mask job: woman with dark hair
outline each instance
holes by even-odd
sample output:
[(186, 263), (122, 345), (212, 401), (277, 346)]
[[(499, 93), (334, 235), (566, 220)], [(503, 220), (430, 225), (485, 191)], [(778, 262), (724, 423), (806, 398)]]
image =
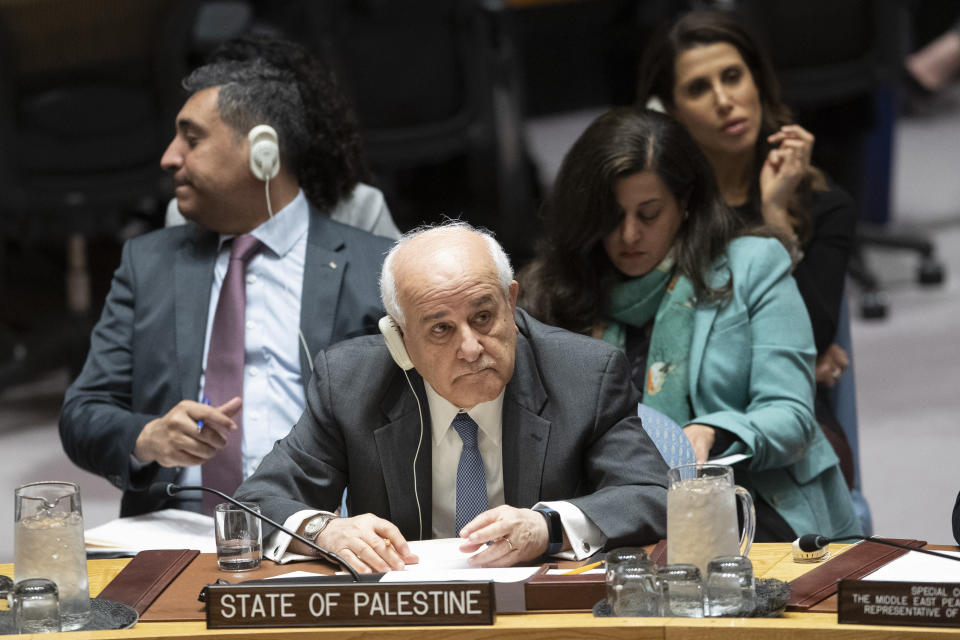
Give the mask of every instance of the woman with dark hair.
[(846, 271), (856, 222), (856, 214), (852, 199), (809, 163), (815, 137), (793, 121), (788, 107), (781, 102), (779, 88), (770, 60), (755, 38), (730, 14), (721, 12), (692, 12), (683, 15), (651, 40), (641, 62), (638, 105), (659, 104), (685, 127), (705, 153), (713, 169), (723, 200), (734, 209), (745, 225), (765, 224), (781, 232), (795, 264), (794, 276), (811, 320), (818, 356), (815, 379), (817, 383), (816, 415), (841, 458), (848, 485), (853, 483), (853, 456), (828, 402), (828, 392), (849, 365), (848, 354), (835, 343)]
[(735, 467), (736, 480), (754, 494), (757, 507), (757, 541), (785, 541), (812, 530), (836, 537), (860, 532), (834, 452), (814, 421), (812, 410), (814, 345), (809, 323), (790, 271), (791, 262), (780, 241), (770, 237), (742, 236), (743, 224), (720, 199), (708, 160), (682, 126), (663, 114), (622, 109), (603, 114), (584, 132), (565, 157), (552, 192), (544, 207), (545, 237), (534, 262), (520, 275), (521, 305), (542, 321), (601, 338), (625, 350), (644, 403), (668, 415), (683, 427), (699, 460), (741, 452), (749, 457)]

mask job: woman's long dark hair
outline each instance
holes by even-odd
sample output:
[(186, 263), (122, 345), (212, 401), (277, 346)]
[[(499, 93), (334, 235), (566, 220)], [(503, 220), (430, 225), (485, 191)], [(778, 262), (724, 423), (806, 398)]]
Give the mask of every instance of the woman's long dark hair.
[[(794, 122), (790, 109), (781, 100), (780, 89), (770, 58), (757, 39), (728, 12), (694, 11), (685, 14), (656, 34), (645, 49), (640, 66), (637, 105), (646, 105), (651, 97), (657, 97), (670, 113), (674, 109), (675, 67), (677, 56), (693, 47), (725, 42), (736, 48), (751, 73), (757, 89), (762, 109), (761, 129), (755, 146), (752, 179), (749, 189), (749, 204), (754, 218), (743, 222), (750, 224), (762, 223), (760, 184), (759, 177), (761, 169), (771, 148), (766, 138), (784, 126)], [(811, 190), (826, 190), (826, 180), (818, 169), (812, 168), (801, 182), (787, 207), (793, 221), (794, 229), (803, 244), (812, 236), (812, 215), (810, 207)]]
[(617, 181), (643, 171), (655, 171), (686, 214), (674, 241), (674, 254), (679, 271), (690, 279), (701, 301), (719, 300), (729, 295), (730, 283), (716, 290), (705, 281), (708, 270), (742, 226), (734, 213), (720, 200), (713, 171), (702, 151), (682, 126), (661, 113), (620, 107), (597, 118), (572, 146), (563, 161), (553, 188), (542, 209), (545, 233), (534, 261), (520, 274), (520, 305), (542, 321), (586, 334), (604, 317), (610, 286), (622, 277), (608, 258), (602, 240), (620, 224), (625, 214), (616, 200), (615, 190)]

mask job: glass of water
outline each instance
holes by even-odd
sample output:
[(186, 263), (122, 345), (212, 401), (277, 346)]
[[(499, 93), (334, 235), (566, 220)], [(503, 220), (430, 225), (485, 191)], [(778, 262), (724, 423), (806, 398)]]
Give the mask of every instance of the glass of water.
[(55, 582), (59, 595), (61, 625), (64, 631), (79, 629), (86, 624), (90, 615), (90, 604), (82, 512), (78, 485), (67, 482), (34, 482), (15, 489), (14, 580), (19, 583), (30, 578), (45, 578)]
[(704, 609), (703, 588), (700, 570), (695, 564), (669, 564), (663, 569), (659, 573), (663, 597), (663, 615), (669, 617), (681, 617), (696, 618), (704, 616)]
[[(250, 513), (231, 503), (221, 503), (215, 506), (215, 529), (218, 564), (222, 571), (234, 572), (251, 570), (259, 567), (261, 559), (262, 536), (260, 519)], [(259, 514), (260, 509), (258, 504), (244, 501), (244, 505)]]
[(705, 582), (705, 594), (709, 616), (749, 616), (755, 608), (755, 584), (751, 560), (743, 556), (718, 556), (708, 563), (707, 574)]
[(648, 561), (633, 565), (620, 564), (616, 569), (612, 580), (614, 597), (610, 604), (615, 616), (637, 616), (646, 617), (659, 616), (661, 611), (661, 590), (656, 568)]
[(614, 578), (617, 568), (621, 566), (637, 566), (649, 564), (653, 566), (644, 549), (640, 547), (623, 547), (609, 551), (605, 559), (605, 569), (606, 601), (612, 608), (616, 595), (614, 588)]
[(53, 581), (43, 578), (34, 578), (19, 581), (8, 594), (15, 628), (19, 634), (31, 633), (48, 633), (61, 631), (61, 613), (57, 586)]

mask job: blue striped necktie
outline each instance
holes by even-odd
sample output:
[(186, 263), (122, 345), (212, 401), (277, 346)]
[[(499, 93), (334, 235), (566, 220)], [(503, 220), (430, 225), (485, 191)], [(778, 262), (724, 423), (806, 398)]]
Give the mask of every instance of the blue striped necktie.
[(459, 536), (460, 530), (476, 516), (487, 510), (486, 480), (483, 462), (478, 446), (478, 425), (466, 412), (460, 412), (455, 416), (452, 425), (459, 435), (463, 443), (457, 471), (455, 535)]

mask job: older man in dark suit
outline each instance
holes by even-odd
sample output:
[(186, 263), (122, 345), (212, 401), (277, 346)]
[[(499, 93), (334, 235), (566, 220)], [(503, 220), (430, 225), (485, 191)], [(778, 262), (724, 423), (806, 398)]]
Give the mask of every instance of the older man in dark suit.
[[(474, 565), (505, 566), (553, 552), (584, 557), (604, 547), (655, 542), (665, 535), (666, 465), (636, 417), (638, 395), (630, 381), (629, 367), (623, 354), (602, 342), (541, 324), (515, 307), (518, 287), (505, 254), (493, 238), (460, 222), (404, 236), (384, 261), (380, 292), (393, 323), (380, 323), (391, 351), (375, 336), (346, 341), (318, 355), (303, 417), (238, 491), (235, 497), (259, 502), (263, 511), (338, 554), (360, 570), (384, 571), (415, 560), (405, 539), (460, 536), (465, 553), (485, 548), (470, 560)], [(307, 547), (276, 531), (267, 554), (282, 561), (285, 552), (310, 553)], [(340, 518), (317, 509), (333, 510), (346, 485), (350, 517)]]

